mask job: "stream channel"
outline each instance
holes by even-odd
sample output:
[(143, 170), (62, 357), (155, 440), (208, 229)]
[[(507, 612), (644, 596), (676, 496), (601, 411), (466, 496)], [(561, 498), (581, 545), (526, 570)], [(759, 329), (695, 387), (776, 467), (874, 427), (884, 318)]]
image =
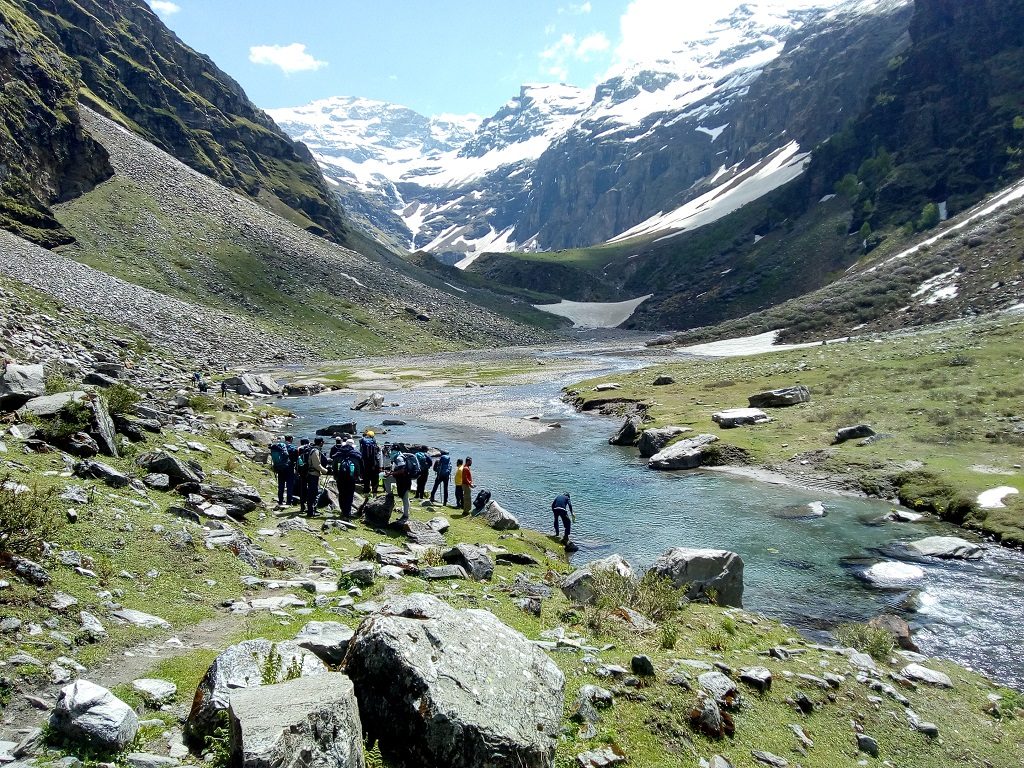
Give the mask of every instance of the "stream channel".
[[(974, 538), (960, 528), (936, 522), (910, 524), (879, 521), (892, 508), (889, 503), (749, 480), (716, 471), (655, 472), (632, 449), (609, 446), (607, 440), (622, 420), (579, 413), (560, 399), (561, 389), (583, 378), (642, 366), (636, 358), (602, 357), (599, 366), (574, 375), (554, 375), (546, 381), (475, 388), (424, 386), (386, 393), (387, 400), (401, 403), (369, 414), (350, 411), (355, 393), (341, 392), (282, 401), (296, 416), (293, 429), (298, 438), (328, 424), (357, 420), (360, 429), (377, 428), (379, 441), (405, 441), (447, 448), (454, 458), (473, 456), (475, 481), (528, 527), (552, 533), (551, 499), (559, 492), (570, 489), (577, 516), (572, 538), (580, 549), (571, 559), (577, 565), (616, 551), (641, 570), (672, 546), (726, 549), (740, 553), (745, 563), (744, 607), (788, 623), (813, 639), (827, 640), (829, 629), (844, 621), (863, 621), (886, 611), (906, 618), (923, 653), (948, 658), (1024, 690), (1024, 552), (987, 545), (984, 558), (974, 562), (927, 559), (913, 562), (925, 571), (920, 582), (897, 589), (879, 589), (856, 577), (869, 564), (893, 559), (889, 546), (935, 534)], [(382, 438), (382, 419), (401, 418), (407, 425), (389, 427)], [(559, 422), (562, 428), (533, 432), (549, 422)], [(543, 414), (539, 423), (525, 417)]]

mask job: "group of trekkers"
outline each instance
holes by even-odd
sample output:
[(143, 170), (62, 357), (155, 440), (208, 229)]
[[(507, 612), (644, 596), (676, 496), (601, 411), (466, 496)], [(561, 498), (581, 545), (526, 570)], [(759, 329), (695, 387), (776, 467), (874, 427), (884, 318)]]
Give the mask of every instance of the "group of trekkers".
[(440, 490), (442, 505), (448, 506), (450, 485), (454, 479), (454, 507), (469, 513), (474, 485), (472, 471), (472, 458), (457, 459), (453, 465), (451, 454), (444, 450), (431, 459), (425, 449), (390, 443), (378, 444), (374, 431), (367, 428), (358, 440), (347, 434), (334, 434), (333, 444), (328, 448), (323, 437), (317, 436), (311, 441), (303, 437), (297, 445), (291, 435), (281, 437), (269, 447), (271, 460), (277, 479), (278, 507), (299, 504), (301, 514), (315, 517), (326, 480), (333, 478), (336, 484), (341, 515), (345, 518), (351, 517), (355, 493), (358, 487), (365, 498), (377, 495), (381, 489), (401, 499), (403, 512), (399, 522), (408, 520), (410, 509), (410, 494), (419, 499), (428, 498), (426, 488), (432, 470), (435, 476), (428, 500), (435, 504)]
[[(296, 444), (292, 435), (283, 436), (268, 447), (277, 482), (277, 499), (279, 508), (297, 504), (301, 515), (316, 516), (328, 480), (333, 478), (336, 485), (341, 517), (352, 518), (355, 490), (360, 489), (365, 500), (381, 492), (395, 495), (402, 503), (402, 513), (397, 523), (408, 522), (410, 513), (410, 496), (436, 504), (439, 490), (443, 506), (448, 506), (450, 482), (454, 485), (454, 509), (462, 509), (464, 515), (480, 514), (490, 500), (490, 492), (483, 490), (474, 498), (473, 458), (456, 459), (453, 466), (451, 454), (443, 449), (434, 457), (428, 456), (426, 448), (396, 443), (378, 444), (373, 429), (366, 429), (358, 441), (350, 434), (333, 434), (333, 444), (328, 448), (323, 437), (303, 438)], [(569, 492), (565, 491), (554, 499), (551, 505), (555, 535), (567, 549), (576, 549), (570, 542), (571, 521), (575, 519)], [(431, 471), (435, 474), (429, 496), (426, 490)]]

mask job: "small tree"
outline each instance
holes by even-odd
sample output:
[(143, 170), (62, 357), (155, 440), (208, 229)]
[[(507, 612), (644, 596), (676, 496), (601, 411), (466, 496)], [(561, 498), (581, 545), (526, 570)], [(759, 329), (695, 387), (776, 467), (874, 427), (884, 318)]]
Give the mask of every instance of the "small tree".
[(52, 539), (61, 527), (63, 520), (57, 504), (57, 492), (55, 488), (41, 490), (37, 487), (28, 488), (9, 475), (0, 476), (0, 553), (33, 557), (42, 551), (44, 542)]
[(940, 215), (938, 206), (934, 203), (927, 203), (924, 207), (916, 224), (917, 231), (923, 231), (934, 227), (940, 222)]

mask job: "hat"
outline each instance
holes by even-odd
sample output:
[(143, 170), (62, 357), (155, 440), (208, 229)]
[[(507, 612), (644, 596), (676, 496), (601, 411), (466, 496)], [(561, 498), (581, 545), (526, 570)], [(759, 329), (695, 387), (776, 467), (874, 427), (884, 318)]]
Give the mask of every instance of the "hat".
[(335, 434), (334, 439), (336, 443), (340, 443), (342, 442), (342, 438), (340, 435), (336, 435)]
[(366, 430), (364, 434), (369, 437), (374, 437), (376, 433), (372, 430)]
[(355, 444), (353, 440), (351, 439), (347, 439), (349, 440), (344, 441), (344, 446), (347, 447), (351, 448), (355, 448)]

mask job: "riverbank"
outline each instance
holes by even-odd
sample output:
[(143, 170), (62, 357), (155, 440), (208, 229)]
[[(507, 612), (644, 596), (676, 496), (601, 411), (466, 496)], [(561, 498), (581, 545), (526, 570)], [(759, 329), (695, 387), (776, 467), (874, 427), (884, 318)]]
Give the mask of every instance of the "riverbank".
[[(1024, 491), (1024, 413), (1019, 409), (1024, 392), (1019, 373), (1024, 342), (1024, 323), (1012, 317), (980, 320), (912, 334), (878, 336), (742, 357), (698, 358), (679, 353), (677, 361), (582, 382), (573, 388), (576, 407), (585, 408), (610, 398), (619, 402), (605, 407), (625, 411), (642, 403), (649, 427), (676, 425), (716, 436), (720, 445), (739, 450), (749, 466), (813, 488), (828, 487), (890, 499), (977, 531), (1009, 545), (1024, 546), (1024, 494), (1006, 494), (996, 507), (986, 507), (984, 493), (1002, 486)], [(765, 409), (771, 422), (725, 430), (710, 419), (714, 412), (745, 406), (751, 394), (799, 384), (810, 388), (811, 402), (790, 407)], [(852, 440), (835, 445), (836, 429), (861, 424), (869, 424), (876, 434), (870, 441)], [(657, 376), (670, 376), (675, 383), (654, 387)], [(595, 391), (596, 386), (618, 384), (614, 391)]]
[[(566, 680), (553, 766), (570, 768), (587, 752), (611, 749), (639, 766), (676, 766), (723, 754), (737, 766), (750, 764), (754, 751), (825, 768), (863, 758), (867, 749), (895, 762), (939, 768), (953, 762), (1011, 768), (1024, 752), (1024, 723), (1020, 695), (952, 662), (899, 655), (875, 634), (848, 641), (877, 653), (874, 661), (799, 638), (791, 628), (754, 612), (681, 601), (675, 590), (619, 582), (602, 585), (596, 606), (575, 603), (558, 588), (572, 569), (557, 544), (537, 531), (495, 531), (478, 520), (416, 504), (411, 517), (421, 525), (445, 515), (449, 527), (427, 546), (400, 530), (302, 517), (272, 507), (276, 487), (263, 448), (292, 421), (278, 401), (260, 397), (211, 397), (179, 389), (189, 370), (149, 354), (145, 360), (111, 346), (108, 354), (130, 363), (125, 380), (145, 397), (119, 414), (146, 429), (119, 428), (119, 456), (93, 457), (110, 469), (78, 470), (74, 459), (22, 430), (2, 426), (6, 513), (20, 496), (56, 525), (24, 546), (38, 571), (6, 558), (0, 600), (4, 610), (0, 649), (4, 737), (15, 743), (44, 721), (60, 689), (76, 679), (97, 681), (142, 713), (143, 725), (130, 749), (164, 758), (160, 765), (199, 764), (203, 756), (184, 750), (181, 728), (198, 682), (216, 655), (238, 641), (260, 637), (279, 642), (293, 637), (311, 621), (334, 621), (354, 631), (385, 610), (388, 599), (411, 593), (430, 593), (454, 607), (486, 609), (549, 657)], [(458, 545), (480, 547), (495, 569), (489, 578), (429, 578), (445, 552)], [(27, 749), (44, 765), (67, 753), (95, 762), (92, 747), (47, 733)], [(131, 686), (136, 677), (161, 678), (175, 684), (178, 692), (165, 706), (154, 706)], [(579, 366), (571, 353), (563, 363), (515, 363), (502, 377), (563, 375)], [(902, 672), (914, 661), (948, 677), (951, 688), (915, 682)], [(612, 707), (592, 714), (577, 699), (589, 684), (607, 689)], [(764, 691), (741, 681), (743, 670), (765, 669), (773, 682)], [(226, 766), (222, 742), (207, 753), (213, 768)], [(185, 471), (202, 474), (201, 482), (173, 490)], [(720, 699), (719, 731), (706, 728), (716, 720), (707, 698)], [(329, 415), (345, 421), (352, 413), (332, 405)], [(387, 765), (368, 747), (371, 766)]]

